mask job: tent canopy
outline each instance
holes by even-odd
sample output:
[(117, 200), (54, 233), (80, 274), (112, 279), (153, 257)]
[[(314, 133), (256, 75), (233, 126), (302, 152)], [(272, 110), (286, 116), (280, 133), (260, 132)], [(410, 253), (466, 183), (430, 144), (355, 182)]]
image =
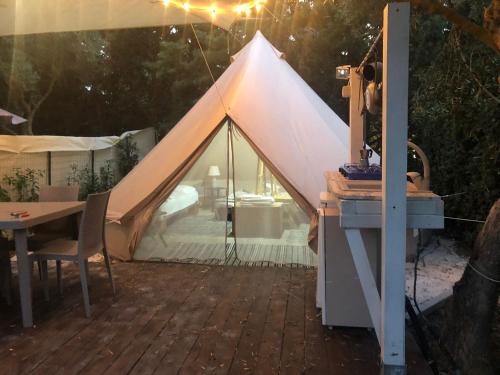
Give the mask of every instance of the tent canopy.
[(154, 132), (153, 128), (147, 128), (142, 130), (128, 131), (119, 136), (85, 137), (56, 136), (46, 135), (35, 136), (11, 135), (0, 135), (0, 151), (19, 154), (24, 153), (57, 152), (66, 151), (71, 152), (101, 150), (112, 147), (128, 136), (144, 132)]
[[(227, 30), (241, 11), (240, 8), (235, 7), (240, 2), (228, 0), (222, 0), (217, 2), (202, 0), (198, 0), (186, 3), (178, 1), (150, 0), (0, 0), (0, 36), (58, 32), (117, 29), (159, 26), (177, 24), (202, 23), (210, 22)], [(245, 3), (244, 10), (254, 8), (257, 2)]]
[(311, 209), (319, 206), (319, 193), (325, 189), (323, 171), (339, 168), (347, 159), (348, 137), (348, 127), (320, 98), (282, 58), (282, 54), (273, 47), (261, 33), (257, 32), (254, 38), (234, 57), (234, 61), (209, 90), (166, 136), (114, 189), (110, 199), (108, 217), (121, 224), (113, 224), (108, 239), (111, 252), (123, 258), (128, 258), (127, 251), (131, 253), (140, 237), (141, 230), (149, 221), (153, 212), (164, 199), (161, 195), (173, 190), (180, 177), (202, 152), (201, 150), (214, 135), (223, 121), (229, 117), (277, 175), (305, 200)]
[(286, 178), (307, 200), (314, 207), (319, 206), (319, 194), (324, 188), (324, 171), (338, 168), (347, 161), (348, 127), (287, 63), (261, 33), (257, 32), (253, 40), (238, 53), (236, 59), (209, 90), (137, 167), (128, 174), (114, 189), (108, 207), (118, 215), (114, 218), (120, 220), (128, 216), (132, 216), (145, 205), (157, 189), (192, 155), (223, 121), (227, 115)]
[(23, 123), (27, 121), (27, 120), (19, 116), (7, 111), (3, 109), (0, 109), (0, 117), (6, 117), (11, 118), (11, 124), (14, 125), (18, 125)]

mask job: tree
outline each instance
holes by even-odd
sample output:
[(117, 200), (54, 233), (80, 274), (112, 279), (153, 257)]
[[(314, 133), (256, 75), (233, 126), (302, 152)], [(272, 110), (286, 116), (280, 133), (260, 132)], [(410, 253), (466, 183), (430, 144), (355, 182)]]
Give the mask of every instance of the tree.
[[(57, 84), (64, 79), (63, 85), (67, 90), (76, 80), (80, 87), (88, 78), (88, 72), (98, 72), (102, 65), (98, 64), (98, 59), (102, 57), (100, 52), (102, 41), (99, 40), (97, 33), (65, 33), (63, 34), (49, 34), (0, 38), (0, 79), (3, 97), (3, 101), (9, 109), (25, 117), (28, 121), (22, 128), (24, 133), (33, 135), (34, 131), (35, 118), (40, 110), (57, 88)], [(69, 89), (65, 94), (68, 99), (68, 93)]]
[(461, 280), (455, 284), (453, 295), (445, 308), (445, 321), (442, 335), (443, 341), (450, 351), (453, 357), (465, 374), (478, 374), (485, 375), (493, 373), (491, 351), (491, 328), (499, 297), (500, 263), (500, 198), (492, 207), (485, 223), (475, 242), (474, 249)]

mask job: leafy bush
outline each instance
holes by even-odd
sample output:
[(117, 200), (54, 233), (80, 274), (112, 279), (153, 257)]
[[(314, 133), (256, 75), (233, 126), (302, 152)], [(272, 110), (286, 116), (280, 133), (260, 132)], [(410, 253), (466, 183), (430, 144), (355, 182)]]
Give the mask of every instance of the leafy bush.
[(118, 154), (119, 152), (118, 161), (118, 170), (122, 178), (126, 175), (138, 164), (139, 160), (139, 156), (137, 150), (137, 143), (132, 140), (132, 136), (129, 134), (117, 144)]
[(0, 186), (0, 202), (6, 202), (11, 201), (11, 199), (7, 191), (8, 190), (6, 190)]
[[(3, 178), (3, 182), (13, 189), (16, 195), (14, 200), (27, 202), (32, 201), (37, 201), (39, 194), (39, 180), (44, 175), (42, 171), (29, 168), (24, 169), (18, 168), (14, 168), (14, 174), (10, 176), (6, 174)], [(7, 195), (9, 194), (3, 189), (2, 195)]]
[(67, 178), (68, 185), (80, 185), (79, 200), (85, 200), (89, 194), (106, 191), (110, 189), (114, 186), (116, 181), (113, 170), (111, 166), (111, 163), (108, 159), (105, 166), (100, 168), (98, 175), (86, 166), (80, 170), (76, 164), (71, 164), (71, 173)]

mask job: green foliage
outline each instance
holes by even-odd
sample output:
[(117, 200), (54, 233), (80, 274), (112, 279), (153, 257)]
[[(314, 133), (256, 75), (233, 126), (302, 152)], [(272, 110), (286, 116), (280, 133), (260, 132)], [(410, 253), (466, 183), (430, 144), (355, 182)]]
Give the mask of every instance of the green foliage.
[[(500, 195), (500, 127), (498, 121), (500, 117), (498, 84), (496, 79), (500, 66), (500, 60), (492, 51), (437, 17), (430, 17), (424, 14), (416, 14), (413, 18), (411, 49), (410, 113), (409, 126), (409, 137), (424, 149), (431, 162), (431, 188), (438, 194), (443, 195), (463, 192), (466, 194), (445, 199), (445, 213), (449, 216), (484, 220), (492, 204)], [(446, 220), (446, 231), (470, 245), (481, 225)], [(465, 16), (481, 25), (484, 8), (490, 1), (454, 1), (455, 7)], [(410, 167), (419, 168), (410, 158)]]
[(122, 178), (129, 173), (139, 162), (139, 157), (137, 147), (137, 143), (133, 141), (132, 136), (129, 134), (117, 144), (118, 156), (118, 170)]
[(9, 195), (8, 191), (4, 189), (4, 188), (0, 186), (0, 202), (6, 202), (11, 201), (10, 195)]
[(116, 184), (116, 180), (114, 174), (110, 161), (107, 161), (105, 166), (99, 169), (99, 174), (97, 174), (88, 167), (86, 167), (79, 169), (76, 164), (71, 164), (71, 172), (67, 179), (67, 185), (79, 185), (79, 200), (85, 200), (89, 194), (101, 192), (109, 190)]
[[(40, 170), (15, 168), (13, 171), (13, 175), (5, 175), (3, 178), (3, 182), (14, 190), (15, 194), (15, 199), (13, 200), (24, 202), (37, 201), (39, 193), (39, 179), (43, 177), (44, 173)], [(0, 199), (3, 201), (3, 199), (11, 200), (5, 190), (1, 189), (2, 190)]]

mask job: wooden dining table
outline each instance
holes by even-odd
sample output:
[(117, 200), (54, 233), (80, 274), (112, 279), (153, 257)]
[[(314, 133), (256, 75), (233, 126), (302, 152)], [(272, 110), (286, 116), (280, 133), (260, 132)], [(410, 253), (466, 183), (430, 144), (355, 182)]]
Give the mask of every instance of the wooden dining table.
[[(8, 229), (13, 230), (16, 254), (22, 317), (22, 322), (24, 327), (33, 327), (32, 301), (31, 283), (32, 269), (31, 260), (29, 256), (28, 239), (28, 228), (55, 220), (73, 215), (80, 215), (83, 211), (85, 206), (85, 202), (74, 201), (72, 202), (0, 202), (0, 230)], [(26, 213), (23, 215), (15, 215), (22, 212)]]

